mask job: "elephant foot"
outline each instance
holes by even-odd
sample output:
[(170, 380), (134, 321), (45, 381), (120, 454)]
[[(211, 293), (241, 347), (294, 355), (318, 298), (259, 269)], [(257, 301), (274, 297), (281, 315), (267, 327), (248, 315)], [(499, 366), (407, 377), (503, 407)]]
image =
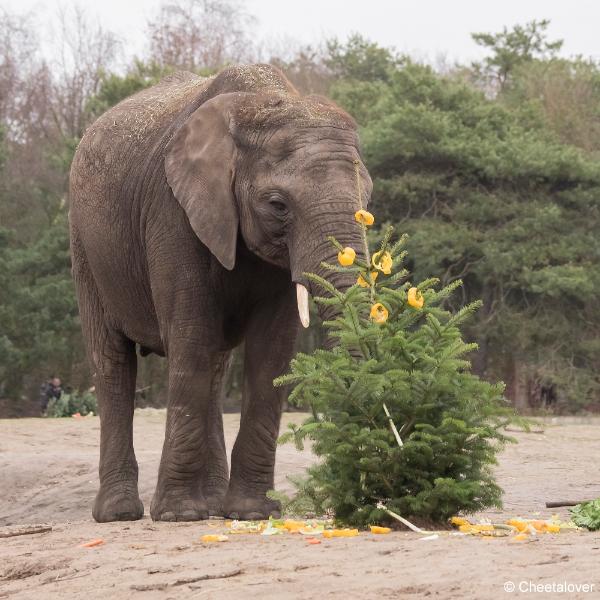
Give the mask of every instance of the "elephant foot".
[(208, 506), (209, 517), (224, 517), (224, 503), (229, 484), (228, 479), (221, 479), (223, 480), (205, 482), (203, 488), (204, 495)]
[(203, 499), (194, 498), (188, 491), (176, 491), (162, 492), (157, 489), (151, 504), (150, 514), (153, 521), (165, 521), (169, 522), (194, 521), (204, 520), (209, 518), (209, 508), (207, 502)]
[(142, 519), (144, 512), (144, 507), (139, 497), (137, 489), (137, 485), (129, 484), (131, 485), (120, 485), (118, 489), (107, 487), (101, 487), (96, 497), (92, 512), (93, 518), (99, 523), (118, 521), (130, 521)]
[(208, 511), (209, 517), (224, 517), (224, 495), (208, 495), (206, 500), (208, 507)]
[(271, 515), (275, 518), (280, 518), (281, 514), (281, 504), (277, 501), (268, 499), (264, 496), (256, 497), (229, 492), (224, 502), (224, 516), (228, 518), (242, 520), (259, 520), (268, 519)]

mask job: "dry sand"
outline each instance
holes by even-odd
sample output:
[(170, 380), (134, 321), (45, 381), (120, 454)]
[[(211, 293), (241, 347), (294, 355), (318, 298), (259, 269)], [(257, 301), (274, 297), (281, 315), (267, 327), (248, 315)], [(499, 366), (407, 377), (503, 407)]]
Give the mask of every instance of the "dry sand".
[[(222, 531), (224, 522), (176, 523), (154, 523), (147, 517), (138, 522), (97, 524), (90, 517), (91, 506), (97, 485), (99, 419), (28, 419), (0, 421), (0, 531), (26, 524), (51, 523), (54, 529), (48, 533), (0, 539), (0, 598), (166, 599), (171, 598), (417, 598), (428, 596), (443, 598), (499, 598), (538, 593), (505, 593), (504, 582), (513, 582), (517, 587), (542, 584), (594, 584), (593, 592), (541, 593), (544, 598), (600, 598), (600, 533), (569, 533), (541, 536), (530, 542), (443, 535), (433, 541), (422, 541), (419, 534), (396, 532), (382, 537), (363, 533), (357, 538), (323, 540), (320, 545), (309, 545), (301, 535), (266, 537), (248, 535), (231, 537), (229, 542), (207, 545), (199, 542), (200, 535)], [(559, 418), (544, 423), (544, 433), (516, 433), (519, 444), (508, 447), (502, 455), (496, 475), (505, 492), (504, 511), (490, 511), (484, 514), (494, 520), (509, 516), (550, 516), (544, 501), (600, 497), (600, 421)], [(146, 409), (135, 414), (135, 445), (140, 468), (140, 493), (148, 512), (160, 455), (165, 412)], [(285, 476), (301, 472), (313, 459), (309, 451), (299, 453), (290, 445), (279, 448), (276, 481), (278, 489), (289, 490)], [(225, 415), (228, 447), (235, 437), (238, 416)], [(81, 543), (101, 537), (105, 545), (87, 549), (79, 547)], [(298, 415), (286, 415), (285, 421), (302, 418)]]

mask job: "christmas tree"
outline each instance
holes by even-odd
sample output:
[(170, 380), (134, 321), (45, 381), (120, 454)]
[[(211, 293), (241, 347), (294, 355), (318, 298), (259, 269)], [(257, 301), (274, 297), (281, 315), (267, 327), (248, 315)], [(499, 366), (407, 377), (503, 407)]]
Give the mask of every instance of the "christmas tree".
[(365, 233), (375, 218), (362, 208), (354, 215), (364, 230), (363, 258), (358, 258), (355, 249), (342, 247), (333, 237), (329, 239), (338, 249), (339, 265), (323, 264), (327, 269), (356, 271), (357, 284), (342, 292), (318, 275), (305, 274), (327, 293), (316, 302), (336, 307), (336, 319), (323, 323), (337, 343), (331, 350), (316, 350), (312, 355), (298, 354), (291, 364), (291, 373), (275, 380), (276, 385), (294, 384), (289, 401), (310, 408), (311, 417), (281, 436), (280, 442), (294, 441), (299, 448), (307, 438), (313, 442), (312, 450), (322, 460), (309, 469), (305, 479), (296, 480), (300, 500), (310, 498), (317, 511), (332, 510), (337, 520), (359, 526), (389, 520), (389, 515), (380, 505), (407, 517), (439, 521), (459, 512), (471, 512), (500, 504), (501, 494), (491, 469), (504, 442), (509, 440), (503, 428), (514, 417), (503, 396), (503, 384), (489, 384), (471, 373), (467, 355), (477, 347), (462, 340), (461, 326), (481, 304), (473, 303), (453, 314), (444, 309), (444, 301), (461, 283), (457, 282), (438, 290), (434, 278), (414, 285), (403, 267), (405, 237), (392, 244), (392, 227), (387, 230), (377, 251), (371, 257)]

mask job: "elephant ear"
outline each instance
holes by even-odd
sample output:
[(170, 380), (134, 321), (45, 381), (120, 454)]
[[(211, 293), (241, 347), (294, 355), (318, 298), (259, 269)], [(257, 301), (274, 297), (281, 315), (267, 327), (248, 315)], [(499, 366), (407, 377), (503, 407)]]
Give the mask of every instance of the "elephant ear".
[(167, 146), (165, 160), (166, 177), (175, 197), (183, 208), (196, 235), (227, 270), (234, 269), (239, 219), (233, 188), (236, 148), (230, 129), (230, 116), (234, 103), (241, 94), (230, 93), (217, 96), (199, 107), (176, 133)]

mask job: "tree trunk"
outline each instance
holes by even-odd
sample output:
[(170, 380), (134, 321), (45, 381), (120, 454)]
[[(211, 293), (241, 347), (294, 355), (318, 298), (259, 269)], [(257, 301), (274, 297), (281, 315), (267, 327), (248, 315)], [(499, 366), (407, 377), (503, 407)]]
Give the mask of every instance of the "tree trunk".
[(529, 408), (526, 380), (519, 359), (514, 357), (509, 358), (509, 368), (507, 382), (506, 395), (518, 412), (523, 414), (529, 412)]

